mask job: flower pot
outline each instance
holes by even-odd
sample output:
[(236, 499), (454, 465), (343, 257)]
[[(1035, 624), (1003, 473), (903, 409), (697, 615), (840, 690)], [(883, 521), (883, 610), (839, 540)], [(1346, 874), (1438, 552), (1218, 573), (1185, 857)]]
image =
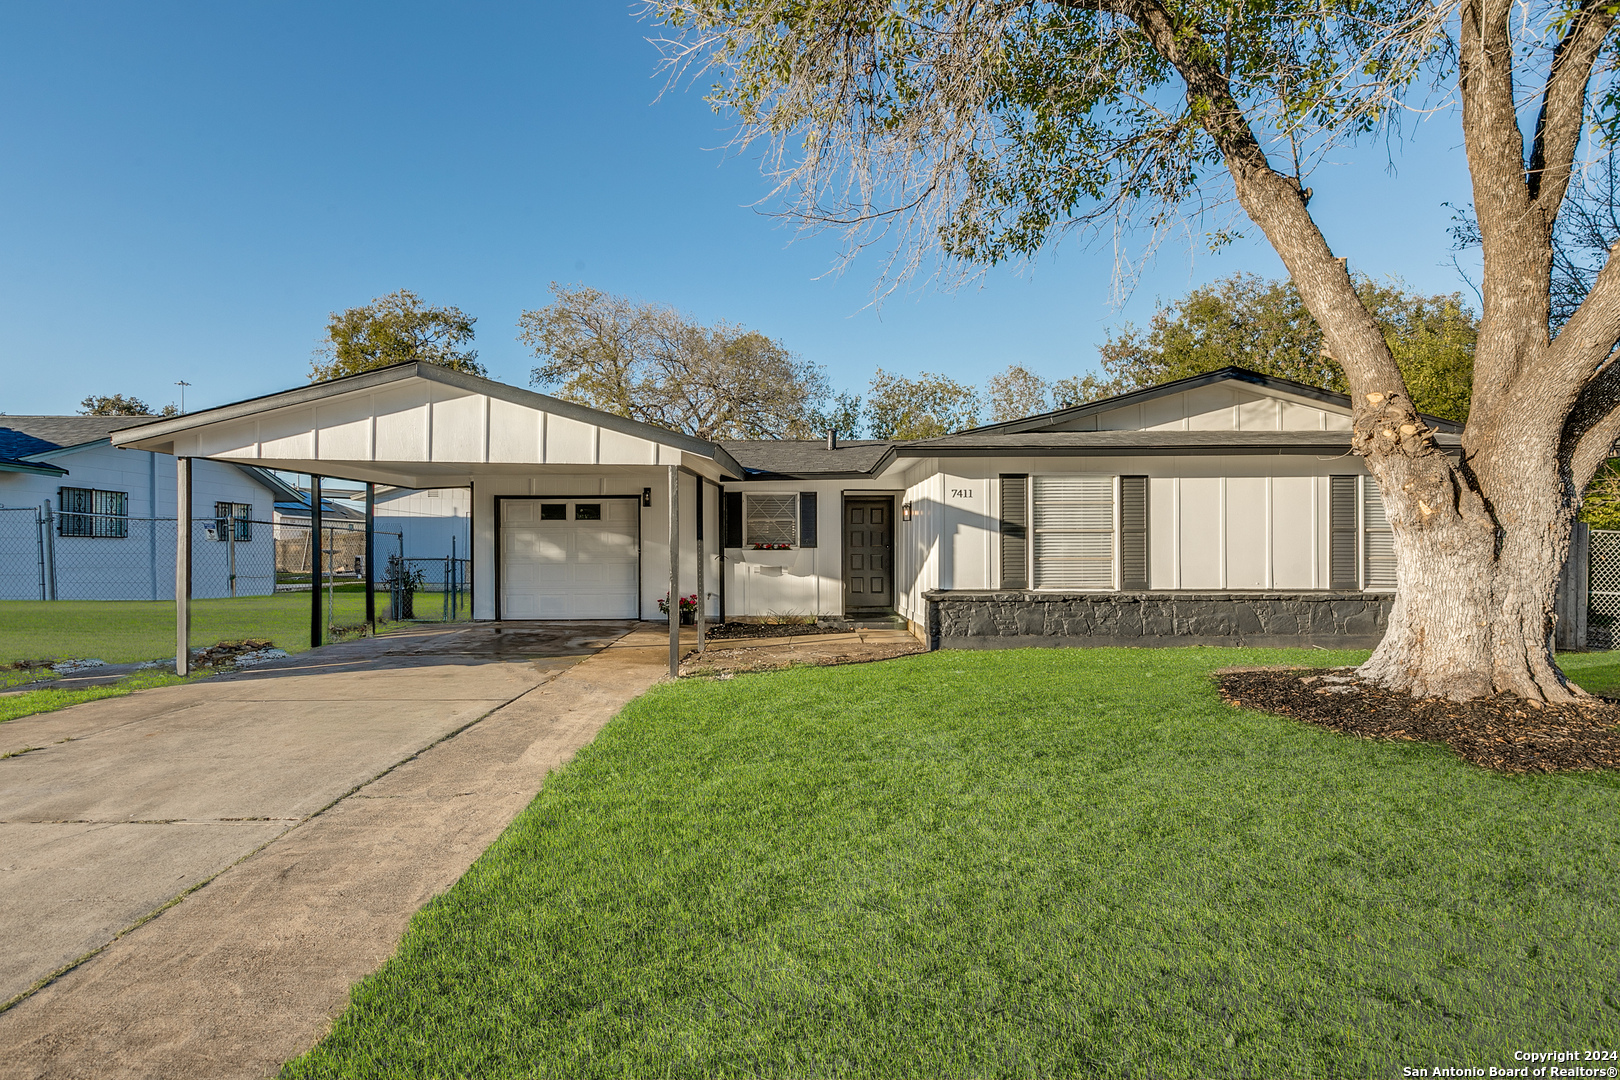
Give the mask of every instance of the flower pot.
[(695, 611), (691, 610), (682, 610), (680, 613), (680, 625), (695, 625)]
[(743, 559), (750, 564), (766, 566), (784, 567), (795, 563), (798, 555), (798, 549), (743, 549)]

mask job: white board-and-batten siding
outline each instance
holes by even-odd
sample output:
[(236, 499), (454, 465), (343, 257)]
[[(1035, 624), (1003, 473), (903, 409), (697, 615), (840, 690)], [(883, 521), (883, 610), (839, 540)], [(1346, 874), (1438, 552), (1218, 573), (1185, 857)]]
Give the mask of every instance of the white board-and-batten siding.
[(1328, 589), (1329, 585), (1329, 476), (1367, 474), (1357, 458), (1344, 457), (1322, 460), (1313, 455), (1206, 455), (1068, 459), (1056, 458), (944, 459), (921, 461), (908, 472), (904, 498), (911, 506), (911, 522), (901, 524), (897, 555), (902, 613), (917, 619), (923, 609), (921, 594), (929, 589), (976, 590), (1001, 588), (1000, 476), (1004, 474), (1039, 476), (1148, 476), (1150, 588), (1168, 590)]
[(1238, 383), (1200, 387), (1135, 402), (1041, 428), (1050, 431), (1102, 431), (1125, 430), (1189, 431), (1349, 431), (1351, 422), (1348, 409), (1277, 391), (1255, 389)]
[(455, 465), (692, 465), (680, 449), (650, 439), (487, 395), (434, 383), (361, 392), (214, 424), (198, 433), (176, 435), (177, 454), (270, 464), (305, 472), (325, 461), (337, 465), (378, 464), (386, 471), (410, 473), (412, 465), (433, 466), (415, 486), (432, 487), (431, 479), (458, 475)]

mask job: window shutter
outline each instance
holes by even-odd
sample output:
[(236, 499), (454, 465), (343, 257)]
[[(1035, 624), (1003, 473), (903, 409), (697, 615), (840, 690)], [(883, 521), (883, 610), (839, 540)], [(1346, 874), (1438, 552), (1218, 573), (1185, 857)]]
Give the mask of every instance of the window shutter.
[(1149, 590), (1149, 519), (1148, 478), (1144, 476), (1122, 476), (1121, 481), (1121, 566), (1122, 588), (1126, 590)]
[(1329, 530), (1330, 534), (1329, 587), (1333, 589), (1353, 590), (1359, 588), (1357, 549), (1358, 526), (1357, 521), (1357, 476), (1330, 476)]
[(800, 497), (799, 547), (817, 547), (817, 496), (815, 492), (801, 492)]
[(1388, 522), (1377, 480), (1370, 477), (1363, 484), (1364, 505), (1363, 510), (1363, 574), (1364, 588), (1370, 590), (1394, 590), (1396, 586), (1396, 570), (1392, 531)]
[(723, 496), (722, 507), (724, 545), (728, 548), (739, 548), (743, 546), (743, 497), (741, 492), (725, 492)]
[(1002, 474), (1000, 478), (1001, 589), (1028, 589), (1027, 520), (1027, 474)]
[(699, 476), (696, 483), (695, 507), (696, 527), (696, 540), (700, 541), (704, 540), (704, 490), (706, 483), (703, 477)]

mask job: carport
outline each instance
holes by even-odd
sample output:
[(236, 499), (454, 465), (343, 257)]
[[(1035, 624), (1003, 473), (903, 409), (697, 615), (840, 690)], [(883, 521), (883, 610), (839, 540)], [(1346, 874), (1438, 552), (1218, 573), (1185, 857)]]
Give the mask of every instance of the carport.
[[(408, 363), (126, 429), (113, 435), (114, 446), (173, 454), (177, 461), (178, 521), (190, 521), (192, 459), (205, 458), (311, 475), (312, 503), (318, 516), (321, 477), (410, 488), (469, 488), (472, 493), (473, 617), (480, 620), (655, 618), (665, 595), (674, 613), (680, 596), (696, 593), (699, 648), (705, 620), (719, 611), (719, 544), (704, 544), (718, 533), (724, 483), (743, 479), (742, 466), (714, 443), (428, 363)], [(176, 547), (177, 670), (189, 667), (190, 530), (180, 527)], [(670, 672), (680, 664), (679, 618), (669, 618)], [(321, 628), (320, 589), (311, 589), (312, 632)], [(365, 576), (375, 579), (369, 542)]]

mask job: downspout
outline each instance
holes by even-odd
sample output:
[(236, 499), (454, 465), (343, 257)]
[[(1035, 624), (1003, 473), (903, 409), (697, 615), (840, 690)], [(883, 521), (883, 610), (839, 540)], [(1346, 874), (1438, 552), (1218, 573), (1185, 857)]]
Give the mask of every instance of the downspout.
[(717, 542), (717, 552), (719, 560), (718, 576), (719, 610), (718, 620), (721, 625), (727, 622), (726, 592), (727, 582), (730, 575), (727, 556), (726, 541), (727, 532), (725, 488), (723, 484), (717, 484), (718, 500), (717, 504), (720, 536)]

